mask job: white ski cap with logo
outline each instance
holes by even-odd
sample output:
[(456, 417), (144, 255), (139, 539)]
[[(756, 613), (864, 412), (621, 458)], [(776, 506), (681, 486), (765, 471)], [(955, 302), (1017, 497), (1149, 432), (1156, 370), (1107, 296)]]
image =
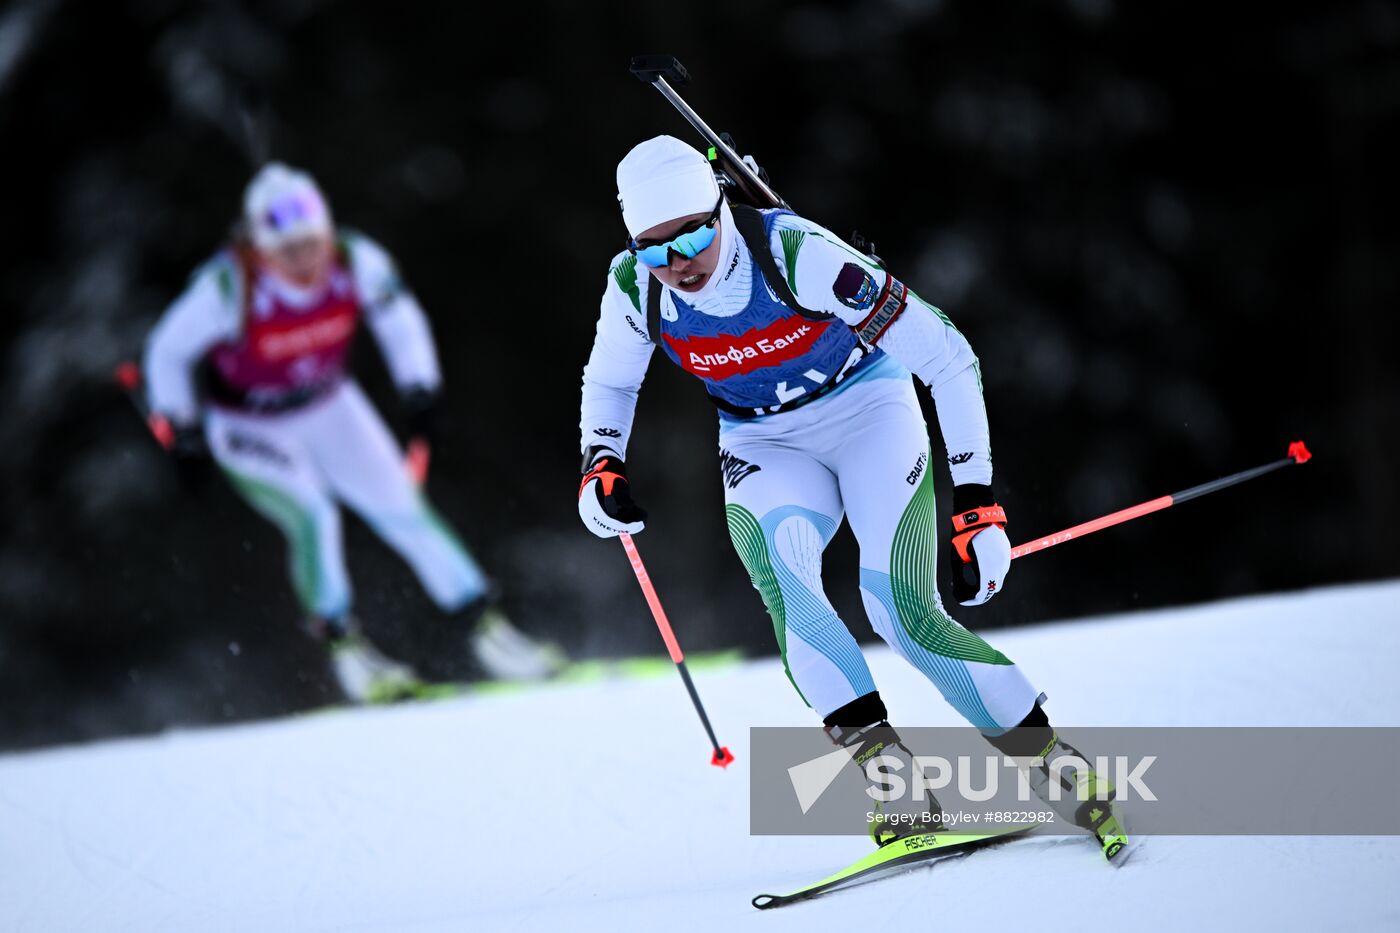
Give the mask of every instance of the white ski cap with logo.
[(707, 213), (713, 209), (720, 194), (713, 170), (703, 154), (675, 137), (660, 135), (636, 145), (617, 166), (618, 196), (628, 234), (635, 237), (652, 227), (690, 214)]
[(292, 168), (281, 162), (270, 162), (263, 166), (246, 187), (244, 197), (244, 214), (250, 239), (258, 249), (266, 251), (274, 250), (288, 241), (314, 235), (331, 233), (333, 225), (330, 211), (324, 196), (310, 174)]

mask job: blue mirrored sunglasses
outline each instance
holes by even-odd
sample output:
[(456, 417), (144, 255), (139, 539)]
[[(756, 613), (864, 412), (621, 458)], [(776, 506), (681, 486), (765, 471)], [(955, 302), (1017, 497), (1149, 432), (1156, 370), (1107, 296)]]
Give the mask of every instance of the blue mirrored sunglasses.
[(671, 251), (687, 258), (693, 258), (712, 244), (717, 232), (716, 226), (723, 201), (722, 192), (711, 214), (696, 228), (682, 233), (668, 241), (643, 247), (633, 239), (628, 240), (628, 249), (650, 268), (661, 268), (669, 265)]
[(324, 205), (316, 198), (309, 196), (291, 196), (272, 203), (265, 213), (264, 220), (269, 227), (275, 230), (284, 230), (298, 223), (315, 220), (324, 215)]

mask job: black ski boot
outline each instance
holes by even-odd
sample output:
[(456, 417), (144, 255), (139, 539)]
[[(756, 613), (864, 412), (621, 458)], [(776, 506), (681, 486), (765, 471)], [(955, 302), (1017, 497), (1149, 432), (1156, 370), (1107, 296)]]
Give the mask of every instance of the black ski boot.
[[(877, 693), (870, 693), (837, 710), (826, 718), (826, 731), (835, 743), (851, 753), (853, 762), (873, 789), (884, 791), (869, 776), (865, 765), (873, 758), (882, 756), (903, 762), (899, 772), (910, 776), (915, 772), (913, 756), (887, 719), (884, 705)], [(895, 800), (881, 801), (872, 796), (874, 815), (869, 827), (870, 838), (879, 848), (907, 836), (942, 831), (945, 827), (941, 818), (941, 806), (931, 793), (925, 790), (919, 799), (907, 794)], [(864, 720), (866, 725), (849, 725)]]
[(1016, 759), (1027, 776), (1029, 786), (1058, 816), (1094, 835), (1106, 859), (1112, 861), (1130, 841), (1114, 804), (1116, 790), (1110, 780), (1093, 769), (1090, 759), (1059, 737), (1050, 725), (1041, 705), (1037, 704), (1021, 724), (1003, 735), (988, 740), (1007, 756)]

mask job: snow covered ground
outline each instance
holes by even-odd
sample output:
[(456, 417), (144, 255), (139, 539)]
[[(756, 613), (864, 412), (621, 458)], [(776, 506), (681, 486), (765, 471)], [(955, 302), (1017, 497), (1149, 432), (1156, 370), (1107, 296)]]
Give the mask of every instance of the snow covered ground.
[[(755, 912), (749, 898), (806, 884), (866, 851), (856, 838), (757, 838), (748, 836), (747, 726), (811, 724), (775, 660), (761, 660), (695, 677), (721, 737), (739, 757), (727, 773), (708, 766), (706, 742), (677, 679), (564, 686), (397, 708), (333, 712), (272, 722), (0, 757), (0, 931), (189, 931), (688, 930), (981, 929), (984, 925), (1123, 930), (1400, 930), (1400, 838), (1149, 838), (1116, 871), (1082, 838), (1037, 838), (781, 910)], [(1068, 725), (1400, 725), (1400, 582), (1385, 582), (990, 633), (1049, 694), (1053, 720)], [(912, 725), (956, 724), (934, 689), (885, 650), (870, 650), (871, 664), (889, 706)], [(1095, 679), (1105, 656), (1118, 662), (1111, 683)]]

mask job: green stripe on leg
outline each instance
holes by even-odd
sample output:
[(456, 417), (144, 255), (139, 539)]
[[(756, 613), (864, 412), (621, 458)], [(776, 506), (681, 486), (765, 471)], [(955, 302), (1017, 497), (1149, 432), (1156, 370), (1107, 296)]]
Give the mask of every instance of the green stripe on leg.
[(786, 617), (784, 601), (771, 561), (762, 529), (754, 515), (742, 506), (731, 504), (726, 506), (727, 522), (732, 542), (746, 569), (754, 586), (759, 592), (772, 620), (785, 671), (794, 688), (806, 703), (788, 665), (786, 639)]
[(319, 603), (323, 582), (320, 570), (320, 548), (315, 520), (295, 499), (272, 485), (223, 467), (224, 472), (234, 487), (253, 508), (280, 528), (288, 542), (290, 570), (294, 591), (305, 612), (315, 614), (320, 611)]
[(936, 563), (937, 549), (936, 512), (932, 469), (927, 469), (897, 526), (891, 547), (890, 574), (894, 601), (900, 623), (915, 641), (927, 650), (951, 658), (992, 664), (1009, 665), (1014, 662), (946, 615), (937, 601)]

